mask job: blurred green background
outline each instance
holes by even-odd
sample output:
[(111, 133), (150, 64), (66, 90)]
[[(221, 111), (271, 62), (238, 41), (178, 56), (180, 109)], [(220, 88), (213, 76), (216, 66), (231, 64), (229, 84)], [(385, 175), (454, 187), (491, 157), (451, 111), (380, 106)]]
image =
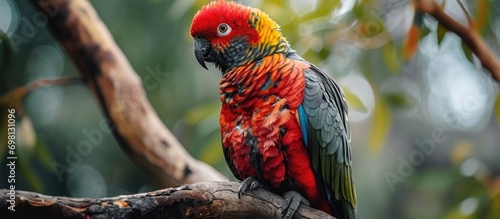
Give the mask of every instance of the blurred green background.
[[(349, 102), (352, 133), (353, 169), (360, 218), (500, 218), (500, 106), (498, 86), (456, 35), (448, 32), (435, 19), (415, 11), (411, 1), (301, 0), (248, 0), (239, 2), (262, 9), (281, 25), (283, 33), (298, 53), (332, 75), (344, 88)], [(219, 72), (213, 68), (206, 72), (197, 63), (193, 54), (189, 28), (193, 15), (208, 0), (159, 0), (137, 1), (128, 0), (98, 1), (93, 0), (92, 4), (141, 78), (151, 104), (164, 122), (193, 156), (213, 166), (234, 180), (225, 163), (221, 149), (218, 122), (220, 106), (218, 92)], [(105, 129), (100, 129), (103, 118), (95, 99), (83, 84), (39, 88), (22, 100), (24, 109), (17, 121), (17, 162), (16, 189), (73, 197), (101, 197), (136, 193), (159, 189), (150, 176), (132, 163)], [(15, 88), (40, 79), (54, 79), (66, 76), (79, 76), (74, 66), (40, 20), (39, 15), (27, 0), (0, 0), (0, 97)], [(476, 28), (496, 54), (500, 54), (500, 0), (462, 1), (476, 23)], [(103, 137), (88, 154), (68, 163), (67, 159), (81, 141), (90, 141), (86, 133), (99, 130)], [(440, 1), (446, 13), (459, 22), (467, 24), (466, 16), (455, 0)], [(0, 144), (0, 188), (7, 188), (7, 175), (5, 138)], [(1, 121), (6, 121), (6, 106), (2, 106)], [(68, 169), (56, 169), (61, 165), (70, 165)]]

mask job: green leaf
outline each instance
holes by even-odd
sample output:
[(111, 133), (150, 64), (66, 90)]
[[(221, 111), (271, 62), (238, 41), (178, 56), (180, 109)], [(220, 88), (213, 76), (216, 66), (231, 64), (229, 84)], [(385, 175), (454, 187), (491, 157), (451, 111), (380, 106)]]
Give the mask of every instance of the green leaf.
[(458, 175), (454, 172), (447, 171), (446, 169), (429, 169), (431, 170), (418, 171), (411, 181), (411, 184), (421, 191), (424, 190), (439, 191), (443, 191), (449, 188), (456, 182)]
[(267, 4), (267, 2), (276, 4), (277, 5), (283, 6), (287, 3), (282, 0), (269, 0), (267, 1), (263, 1), (262, 3), (266, 2)]
[(472, 196), (474, 196), (480, 199), (487, 198), (491, 197), (489, 190), (487, 187), (487, 183), (483, 181), (484, 179), (473, 177), (464, 177), (457, 173), (457, 177), (455, 178), (453, 188), (453, 192), (450, 202), (457, 205), (463, 200)]
[(403, 93), (396, 92), (392, 92), (390, 93), (384, 93), (383, 96), (384, 101), (386, 101), (387, 102), (389, 106), (397, 108), (403, 108), (405, 109), (413, 107), (416, 104)]
[[(447, 29), (444, 25), (440, 24), (442, 23), (438, 21), (437, 31), (436, 35), (437, 34), (438, 45), (440, 45), (440, 44), (442, 40), (446, 34), (448, 30)], [(447, 1), (444, 1), (441, 6), (441, 9), (444, 9), (446, 2)]]
[(10, 62), (12, 55), (13, 50), (12, 47), (11, 42), (8, 36), (1, 30), (0, 31), (0, 68), (3, 68), (7, 66)]
[(447, 213), (443, 218), (446, 219), (472, 219), (475, 217), (468, 217), (463, 214), (459, 206), (456, 206), (456, 207), (452, 209), (448, 212)]
[(489, 219), (500, 218), (500, 194), (497, 193), (496, 195), (492, 197), (488, 204), (489, 206), (486, 215), (487, 215), (486, 219)]
[(490, 9), (490, 1), (484, 0), (480, 1), (475, 1), (476, 5), (476, 9), (475, 26), (476, 30), (480, 32), (481, 33), (484, 31), (489, 21)]
[(447, 28), (442, 25), (441, 22), (438, 22), (437, 30), (436, 34), (437, 34), (438, 45), (440, 45), (444, 37), (448, 31)]
[(35, 150), (36, 155), (37, 157), (45, 168), (51, 170), (52, 168), (52, 164), (55, 159), (52, 156), (52, 155), (45, 144), (41, 141), (36, 141)]
[(210, 165), (214, 166), (218, 164), (222, 161), (224, 161), (220, 135), (217, 132), (217, 134), (213, 135), (209, 142), (203, 149), (199, 157), (200, 160)]
[(189, 110), (184, 117), (187, 123), (191, 125), (195, 125), (197, 124), (208, 117), (216, 113), (220, 113), (220, 102), (218, 101), (212, 101), (214, 102), (209, 102), (195, 107)]
[(366, 112), (367, 110), (366, 106), (365, 106), (356, 94), (352, 93), (349, 89), (345, 88), (344, 87), (344, 92), (350, 109), (353, 109), (357, 111)]
[(494, 109), (494, 113), (499, 124), (500, 122), (500, 95), (498, 95), (496, 100), (495, 102)]
[(16, 164), (17, 168), (19, 168), (21, 174), (27, 179), (27, 183), (31, 186), (32, 190), (32, 191), (41, 193), (43, 188), (41, 181), (37, 176), (36, 172), (32, 167), (28, 161), (22, 159), (18, 159)]
[(397, 52), (393, 43), (391, 42), (392, 43), (387, 43), (386, 45), (382, 47), (382, 53), (383, 59), (387, 67), (392, 73), (396, 73), (399, 72), (399, 71), (401, 64), (400, 56)]
[(463, 50), (464, 54), (468, 60), (472, 63), (473, 61), (473, 54), (470, 48), (462, 41), (461, 46)]
[(380, 152), (384, 145), (388, 134), (390, 129), (391, 121), (390, 111), (388, 107), (385, 102), (380, 99), (382, 98), (377, 98), (377, 102), (376, 102), (372, 117), (372, 121), (371, 130), (369, 138), (368, 146), (371, 153), (376, 153)]

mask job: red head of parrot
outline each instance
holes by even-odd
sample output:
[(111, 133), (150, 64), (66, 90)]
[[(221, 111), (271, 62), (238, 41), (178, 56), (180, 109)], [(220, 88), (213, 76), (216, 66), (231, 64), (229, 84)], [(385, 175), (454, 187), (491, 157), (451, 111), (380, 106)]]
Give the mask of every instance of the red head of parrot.
[(197, 61), (206, 69), (205, 62), (212, 62), (224, 73), (232, 68), (249, 63), (268, 55), (277, 50), (284, 50), (288, 45), (285, 38), (281, 35), (278, 24), (269, 19), (268, 15), (257, 9), (238, 4), (234, 2), (218, 1), (214, 1), (204, 6), (195, 15), (190, 29), (190, 33), (194, 40), (194, 50)]

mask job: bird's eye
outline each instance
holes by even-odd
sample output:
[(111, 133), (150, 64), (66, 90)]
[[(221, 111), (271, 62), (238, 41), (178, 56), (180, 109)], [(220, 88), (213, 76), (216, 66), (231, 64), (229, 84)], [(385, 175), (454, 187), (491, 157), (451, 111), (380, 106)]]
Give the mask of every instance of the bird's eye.
[(232, 30), (230, 26), (229, 25), (225, 23), (222, 23), (218, 25), (217, 30), (218, 36), (222, 37), (228, 35), (231, 31)]

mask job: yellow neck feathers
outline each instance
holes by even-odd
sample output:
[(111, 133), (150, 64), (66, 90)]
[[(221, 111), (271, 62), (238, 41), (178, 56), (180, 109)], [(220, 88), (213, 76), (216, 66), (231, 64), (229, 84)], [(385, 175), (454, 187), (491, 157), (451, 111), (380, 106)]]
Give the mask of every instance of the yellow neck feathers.
[(251, 13), (250, 19), (250, 23), (252, 27), (256, 29), (260, 36), (259, 44), (258, 47), (262, 47), (271, 49), (271, 52), (281, 52), (286, 50), (288, 46), (288, 43), (285, 37), (283, 37), (280, 30), (280, 26), (274, 21), (265, 13), (258, 9), (253, 9)]

